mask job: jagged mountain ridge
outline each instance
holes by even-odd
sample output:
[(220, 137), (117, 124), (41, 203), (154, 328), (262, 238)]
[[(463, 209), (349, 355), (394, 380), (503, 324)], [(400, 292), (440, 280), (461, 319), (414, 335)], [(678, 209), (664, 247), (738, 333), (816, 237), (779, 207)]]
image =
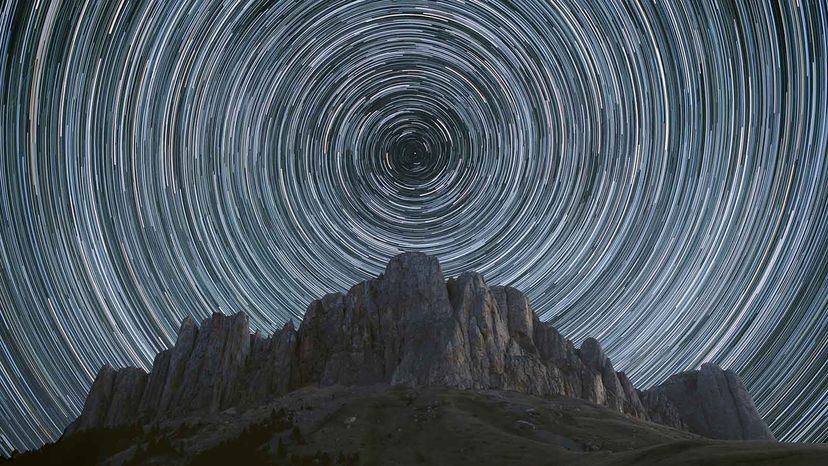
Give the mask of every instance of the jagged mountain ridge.
[(663, 384), (645, 391), (637, 390), (622, 372), (616, 372), (596, 339), (587, 339), (578, 350), (550, 325), (539, 321), (524, 294), (512, 287), (488, 286), (480, 274), (469, 272), (445, 281), (437, 258), (418, 253), (405, 253), (393, 258), (379, 277), (357, 284), (345, 294), (333, 293), (311, 303), (298, 330), (290, 323), (269, 337), (249, 333), (248, 318), (242, 313), (229, 316), (214, 314), (199, 326), (190, 318), (183, 321), (174, 347), (157, 355), (149, 374), (139, 368), (114, 369), (105, 365), (98, 373), (79, 418), (67, 428), (67, 433), (98, 427), (111, 427), (138, 420), (145, 422), (262, 403), (304, 386), (392, 384), (398, 385), (507, 390), (542, 396), (561, 395), (585, 400), (626, 414), (717, 439), (774, 439), (738, 377), (711, 364), (672, 377)]

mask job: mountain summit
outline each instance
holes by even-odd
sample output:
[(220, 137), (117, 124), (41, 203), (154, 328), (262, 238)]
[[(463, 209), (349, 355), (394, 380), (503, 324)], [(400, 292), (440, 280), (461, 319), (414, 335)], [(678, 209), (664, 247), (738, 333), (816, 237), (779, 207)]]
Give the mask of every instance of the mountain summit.
[(96, 376), (80, 417), (65, 430), (69, 433), (100, 427), (113, 427), (139, 420), (146, 423), (261, 404), (305, 386), (360, 386), (384, 384), (418, 387), (444, 387), (466, 390), (504, 390), (545, 397), (557, 395), (581, 399), (627, 415), (718, 439), (774, 439), (737, 375), (711, 364), (670, 377), (664, 384), (642, 391), (634, 388), (623, 372), (617, 372), (596, 339), (589, 338), (578, 348), (537, 317), (524, 294), (512, 287), (488, 286), (481, 274), (468, 272), (445, 281), (438, 259), (421, 253), (405, 253), (392, 258), (381, 276), (355, 285), (345, 294), (333, 293), (311, 303), (298, 330), (290, 322), (270, 337), (250, 333), (245, 313), (228, 316), (216, 313), (198, 325), (188, 317), (181, 325), (174, 347), (158, 354), (149, 373), (137, 368), (114, 369), (105, 365)]

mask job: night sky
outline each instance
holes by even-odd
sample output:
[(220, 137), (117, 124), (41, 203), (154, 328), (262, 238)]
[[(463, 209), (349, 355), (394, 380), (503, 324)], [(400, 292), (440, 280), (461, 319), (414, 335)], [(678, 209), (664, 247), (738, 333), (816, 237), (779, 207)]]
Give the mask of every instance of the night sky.
[(537, 311), (576, 343), (591, 335), (602, 341), (615, 365), (643, 388), (709, 360), (739, 372), (775, 435), (786, 442), (828, 440), (828, 4), (823, 0), (779, 1), (589, 0), (248, 2), (6, 0), (0, 13), (0, 89), (0, 452), (29, 449), (54, 439), (79, 412), (95, 373), (102, 364), (149, 366), (155, 353), (170, 346), (183, 317), (206, 318), (212, 311), (249, 313), (253, 326), (269, 333), (290, 318), (298, 320), (311, 300), (380, 273), (389, 258), (402, 251), (422, 251), (438, 256), (447, 276), (477, 269), (492, 284), (510, 284), (526, 292)]

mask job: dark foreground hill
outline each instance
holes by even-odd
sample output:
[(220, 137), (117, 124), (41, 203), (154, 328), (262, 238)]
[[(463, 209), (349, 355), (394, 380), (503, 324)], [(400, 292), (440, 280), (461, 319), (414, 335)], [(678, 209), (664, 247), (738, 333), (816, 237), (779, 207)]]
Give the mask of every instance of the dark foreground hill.
[(776, 444), (737, 375), (711, 364), (674, 376), (661, 385), (643, 391), (636, 389), (622, 372), (616, 372), (596, 340), (588, 338), (578, 349), (548, 324), (539, 321), (522, 292), (508, 287), (489, 287), (480, 274), (467, 273), (446, 282), (436, 259), (422, 254), (403, 254), (391, 260), (382, 276), (356, 285), (346, 294), (330, 294), (310, 305), (298, 330), (290, 323), (270, 337), (249, 333), (247, 316), (214, 314), (199, 326), (191, 319), (184, 320), (174, 347), (157, 355), (150, 373), (137, 368), (114, 369), (105, 365), (97, 375), (80, 416), (57, 443), (15, 459), (19, 463), (142, 464), (735, 464), (828, 464), (828, 452), (822, 447)]
[(737, 465), (824, 465), (828, 459), (828, 447), (790, 444), (767, 441), (734, 441), (714, 440), (632, 417), (583, 400), (559, 396), (541, 397), (501, 390), (463, 390), (435, 387), (393, 387), (382, 384), (372, 386), (303, 388), (271, 402), (247, 409), (195, 415), (151, 424), (92, 429), (66, 436), (58, 442), (13, 460), (13, 465), (76, 464), (230, 465), (237, 466), (265, 464), (288, 465), (522, 465)]

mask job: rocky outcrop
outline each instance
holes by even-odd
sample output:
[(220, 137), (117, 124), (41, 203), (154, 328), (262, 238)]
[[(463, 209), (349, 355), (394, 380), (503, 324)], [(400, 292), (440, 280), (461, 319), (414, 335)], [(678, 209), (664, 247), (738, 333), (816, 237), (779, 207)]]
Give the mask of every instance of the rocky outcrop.
[[(665, 395), (657, 390), (652, 389), (637, 393), (638, 394), (647, 415), (652, 422), (688, 430), (687, 426), (683, 421), (677, 409)], [(697, 433), (704, 434), (698, 431), (694, 431)]]
[(111, 402), (113, 391), (114, 381), (117, 373), (115, 369), (108, 365), (104, 365), (99, 371), (91, 388), (84, 405), (81, 415), (69, 428), (75, 427), (80, 430), (104, 425)]
[(250, 337), (250, 351), (243, 371), (244, 375), (238, 378), (236, 390), (238, 404), (252, 404), (266, 399), (273, 394), (287, 393), (293, 385), (291, 381), (296, 362), (295, 353), (297, 337), (292, 321), (288, 321), (281, 330), (268, 337), (262, 337), (258, 331)]
[[(647, 400), (657, 399), (661, 405), (673, 411), (668, 417), (678, 416), (687, 429), (712, 438), (732, 440), (775, 440), (765, 423), (758, 414), (752, 399), (738, 376), (730, 370), (724, 370), (713, 364), (707, 363), (702, 365), (700, 370), (688, 371), (670, 377), (665, 383), (644, 392)], [(659, 416), (662, 408), (654, 405), (651, 409), (657, 422), (662, 420)]]
[(335, 292), (311, 303), (297, 332), (290, 322), (269, 338), (249, 334), (247, 315), (214, 314), (199, 326), (191, 319), (184, 319), (174, 347), (158, 354), (148, 375), (135, 367), (116, 371), (106, 365), (97, 376), (80, 417), (67, 431), (137, 421), (146, 422), (190, 414), (216, 412), (234, 406), (259, 404), (303, 386), (393, 384), (479, 389), (511, 390), (539, 396), (559, 395), (579, 398), (634, 416), (717, 438), (766, 438), (767, 430), (735, 374), (704, 366), (701, 372), (679, 374), (662, 386), (643, 392), (637, 391), (623, 373), (618, 373), (596, 339), (586, 339), (579, 349), (547, 323), (540, 322), (523, 293), (511, 287), (488, 286), (480, 273), (465, 273), (446, 282), (436, 257), (407, 252), (392, 259), (381, 276), (355, 285), (345, 294)]

